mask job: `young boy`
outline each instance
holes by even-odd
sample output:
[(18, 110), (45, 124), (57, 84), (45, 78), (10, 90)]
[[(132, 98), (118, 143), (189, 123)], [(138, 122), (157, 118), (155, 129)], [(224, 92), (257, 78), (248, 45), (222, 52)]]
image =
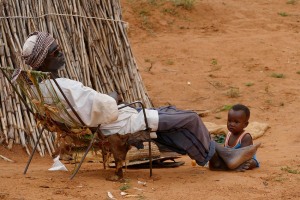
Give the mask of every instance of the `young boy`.
[[(228, 115), (227, 127), (229, 131), (229, 132), (226, 137), (224, 145), (225, 147), (230, 148), (236, 149), (244, 147), (251, 145), (253, 145), (253, 143), (251, 135), (244, 130), (247, 126), (249, 122), (248, 121), (250, 117), (250, 112), (249, 108), (244, 105), (240, 104), (236, 104), (229, 110)], [(248, 169), (252, 169), (260, 166), (257, 160), (255, 154), (252, 159), (248, 161)]]

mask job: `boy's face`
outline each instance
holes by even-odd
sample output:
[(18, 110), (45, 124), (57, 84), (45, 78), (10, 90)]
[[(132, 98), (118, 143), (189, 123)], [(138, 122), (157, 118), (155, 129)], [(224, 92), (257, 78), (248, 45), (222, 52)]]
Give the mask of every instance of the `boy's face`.
[(237, 111), (235, 111), (231, 109), (228, 113), (228, 117), (227, 126), (228, 130), (233, 134), (239, 134), (243, 132), (245, 127), (247, 127), (248, 123), (248, 120), (245, 113), (241, 110)]

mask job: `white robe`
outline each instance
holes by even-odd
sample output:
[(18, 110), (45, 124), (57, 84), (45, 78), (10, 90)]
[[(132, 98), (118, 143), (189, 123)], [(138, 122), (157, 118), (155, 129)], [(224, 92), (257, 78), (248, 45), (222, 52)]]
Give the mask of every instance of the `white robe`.
[[(96, 127), (101, 123), (101, 130), (105, 135), (109, 135), (117, 133), (122, 134), (133, 133), (142, 130), (146, 129), (143, 112), (142, 111), (138, 112), (134, 109), (130, 107), (126, 107), (119, 110), (118, 109), (115, 99), (114, 99), (108, 95), (100, 93), (96, 91), (91, 88), (85, 86), (80, 82), (69, 79), (63, 78), (57, 78), (56, 80), (60, 87), (72, 106), (78, 114), (84, 123), (89, 127)], [(146, 113), (148, 124), (152, 131), (156, 131), (158, 127), (158, 112), (155, 110), (150, 110), (146, 109)], [(55, 89), (58, 95), (60, 100), (67, 106), (68, 106), (55, 84), (51, 79), (51, 82)], [(43, 94), (47, 94), (47, 88), (41, 82), (40, 87)], [(67, 107), (67, 109), (71, 115), (73, 115), (74, 119), (77, 119), (72, 113), (70, 108)]]

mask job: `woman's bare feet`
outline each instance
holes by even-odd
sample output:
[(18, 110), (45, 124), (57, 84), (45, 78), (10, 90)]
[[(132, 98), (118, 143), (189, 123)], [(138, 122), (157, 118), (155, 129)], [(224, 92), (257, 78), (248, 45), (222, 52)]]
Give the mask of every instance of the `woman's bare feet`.
[(233, 170), (234, 169), (238, 168), (241, 165), (247, 161), (251, 159), (256, 152), (261, 143), (260, 143), (253, 145), (237, 149), (226, 148), (221, 146), (217, 144), (216, 147), (216, 151), (217, 153), (222, 159), (226, 164), (228, 168)]

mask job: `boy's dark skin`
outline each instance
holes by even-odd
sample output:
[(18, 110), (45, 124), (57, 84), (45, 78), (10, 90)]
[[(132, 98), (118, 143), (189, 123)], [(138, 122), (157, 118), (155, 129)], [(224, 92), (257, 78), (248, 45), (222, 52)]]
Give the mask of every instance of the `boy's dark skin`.
[[(249, 146), (245, 148), (237, 150), (228, 149), (216, 144), (216, 151), (214, 155), (210, 161), (210, 169), (215, 170), (229, 170), (227, 169), (233, 170), (242, 171), (248, 168), (248, 161), (255, 153), (260, 144)], [(45, 72), (51, 72), (54, 78), (59, 78), (58, 70), (63, 68), (65, 64), (65, 60), (64, 55), (60, 50), (57, 43), (54, 41), (49, 48), (47, 56), (44, 61), (41, 65), (37, 70)], [(119, 101), (118, 97), (115, 98)]]
[[(228, 117), (227, 126), (228, 130), (232, 133), (230, 138), (228, 142), (229, 146), (233, 146), (237, 143), (236, 142), (239, 137), (244, 131), (244, 129), (248, 126), (249, 122), (249, 118), (243, 110), (238, 110), (236, 111), (232, 109), (228, 112)], [(246, 170), (255, 168), (257, 165), (256, 166), (256, 161), (252, 158), (242, 164), (234, 170), (237, 171), (242, 171), (242, 172)], [(209, 166), (211, 170), (230, 170), (225, 163), (220, 160), (218, 162), (218, 158), (215, 158), (217, 162), (211, 162), (210, 161)], [(250, 134), (246, 134), (241, 141), (241, 148), (249, 146), (254, 144), (253, 143), (252, 138)], [(213, 156), (216, 157), (216, 155)]]
[[(228, 130), (232, 133), (230, 139), (229, 137), (228, 145), (230, 146), (234, 146), (236, 143), (241, 134), (243, 134), (245, 128), (248, 126), (249, 122), (249, 117), (247, 117), (245, 112), (242, 110), (235, 110), (231, 109), (228, 113), (228, 117), (227, 126)], [(253, 143), (252, 138), (250, 134), (246, 134), (241, 140), (241, 148), (244, 147), (248, 146), (253, 145)], [(248, 169), (252, 169), (256, 167), (256, 161), (253, 159), (252, 159), (248, 161), (249, 165)]]

